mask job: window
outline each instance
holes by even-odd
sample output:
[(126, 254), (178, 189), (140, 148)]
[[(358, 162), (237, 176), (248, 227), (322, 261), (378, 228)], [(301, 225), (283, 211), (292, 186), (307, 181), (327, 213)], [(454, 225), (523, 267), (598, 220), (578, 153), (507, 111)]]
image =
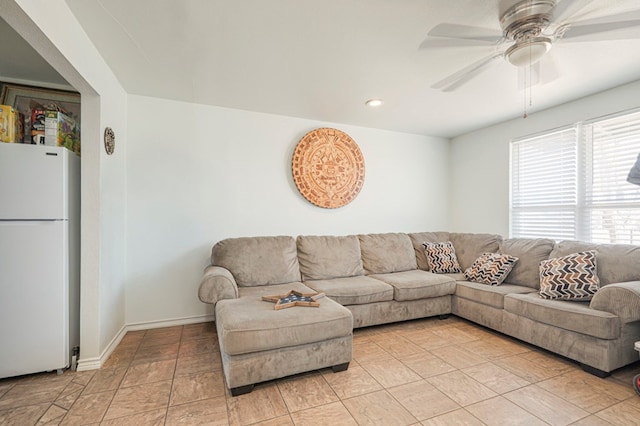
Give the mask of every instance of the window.
[(511, 205), (510, 224), (512, 237), (545, 237), (560, 240), (575, 239), (595, 242), (640, 244), (640, 186), (627, 182), (627, 177), (640, 152), (640, 111), (582, 122), (577, 125), (511, 141)]

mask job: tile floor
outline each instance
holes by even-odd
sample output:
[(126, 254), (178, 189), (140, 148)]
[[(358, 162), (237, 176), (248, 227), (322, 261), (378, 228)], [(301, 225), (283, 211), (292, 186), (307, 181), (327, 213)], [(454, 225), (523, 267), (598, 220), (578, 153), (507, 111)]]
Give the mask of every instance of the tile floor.
[(600, 379), (585, 373), (571, 362), (455, 317), (444, 320), (434, 318), (356, 330), (354, 334), (354, 358), (348, 370), (339, 374), (327, 369), (258, 385), (252, 393), (233, 398), (225, 388), (215, 330), (212, 323), (190, 325), (128, 333), (102, 369), (94, 371), (39, 374), (21, 378), (0, 380), (0, 425), (81, 424), (121, 425), (358, 425), (493, 425), (517, 424), (528, 425), (640, 425), (640, 398), (632, 391), (631, 378), (640, 372), (640, 362), (623, 369), (606, 379)]

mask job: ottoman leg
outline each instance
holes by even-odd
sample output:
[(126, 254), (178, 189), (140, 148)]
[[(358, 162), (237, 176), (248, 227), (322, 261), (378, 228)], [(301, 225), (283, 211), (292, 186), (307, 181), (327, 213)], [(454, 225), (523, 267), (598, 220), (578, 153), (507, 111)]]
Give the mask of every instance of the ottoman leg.
[(347, 370), (349, 366), (349, 362), (348, 362), (346, 363), (345, 363), (337, 365), (331, 367), (333, 372), (335, 373)]
[(254, 384), (249, 384), (251, 385), (248, 385), (232, 388), (230, 390), (233, 397), (245, 394), (252, 392), (253, 388), (254, 388)]

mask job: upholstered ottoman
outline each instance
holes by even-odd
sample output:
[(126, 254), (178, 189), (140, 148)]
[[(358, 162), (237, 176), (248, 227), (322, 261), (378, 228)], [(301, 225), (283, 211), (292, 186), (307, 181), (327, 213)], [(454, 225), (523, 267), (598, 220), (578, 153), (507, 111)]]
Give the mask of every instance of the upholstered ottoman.
[(336, 302), (326, 297), (319, 300), (320, 307), (304, 307), (298, 306), (277, 310), (273, 309), (275, 304), (261, 300), (262, 295), (273, 294), (285, 294), (295, 286), (285, 284), (250, 288), (245, 288), (241, 298), (219, 300), (215, 307), (216, 324), (225, 378), (233, 396), (251, 392), (256, 383), (332, 366), (334, 372), (346, 370), (352, 357), (352, 341), (353, 319), (350, 311)]

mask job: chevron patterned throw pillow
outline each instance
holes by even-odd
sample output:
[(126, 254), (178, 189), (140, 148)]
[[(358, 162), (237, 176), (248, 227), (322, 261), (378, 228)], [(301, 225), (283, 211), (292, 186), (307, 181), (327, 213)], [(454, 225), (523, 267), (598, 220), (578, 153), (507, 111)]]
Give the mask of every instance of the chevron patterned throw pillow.
[(465, 278), (469, 281), (476, 282), (479, 276), (484, 265), (487, 261), (489, 257), (490, 253), (483, 253), (476, 259), (474, 261), (471, 266), (464, 271)]
[(511, 271), (519, 258), (507, 254), (489, 253), (484, 253), (478, 257), (468, 269), (464, 271), (465, 278), (469, 281), (497, 286), (503, 282)]
[(449, 241), (446, 242), (432, 243), (427, 242), (423, 243), (425, 250), (428, 265), (431, 271), (435, 273), (462, 273), (461, 269), (459, 265), (453, 244)]
[(586, 301), (590, 300), (599, 288), (599, 279), (597, 275), (596, 255), (596, 251), (584, 251), (557, 258), (540, 261), (540, 298), (553, 299), (576, 300)]

